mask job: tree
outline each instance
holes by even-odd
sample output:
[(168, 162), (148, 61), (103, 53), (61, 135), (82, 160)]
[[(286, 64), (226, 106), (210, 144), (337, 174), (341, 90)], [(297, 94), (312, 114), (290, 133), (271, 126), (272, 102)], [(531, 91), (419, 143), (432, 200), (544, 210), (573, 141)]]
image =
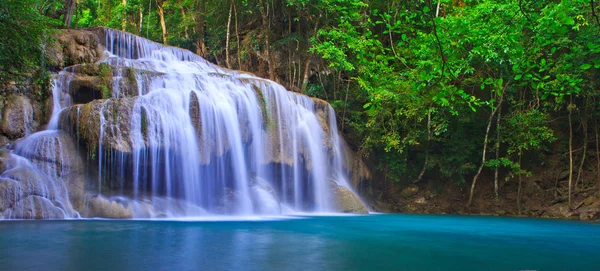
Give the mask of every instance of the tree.
[(30, 77), (39, 67), (44, 68), (43, 46), (49, 34), (49, 19), (41, 14), (40, 9), (49, 8), (41, 2), (36, 0), (5, 0), (0, 5), (0, 90), (7, 84), (12, 83), (18, 83), (23, 80)]
[(66, 0), (65, 7), (64, 23), (66, 27), (71, 27), (72, 19), (74, 14), (76, 10), (77, 5), (77, 1), (75, 0)]

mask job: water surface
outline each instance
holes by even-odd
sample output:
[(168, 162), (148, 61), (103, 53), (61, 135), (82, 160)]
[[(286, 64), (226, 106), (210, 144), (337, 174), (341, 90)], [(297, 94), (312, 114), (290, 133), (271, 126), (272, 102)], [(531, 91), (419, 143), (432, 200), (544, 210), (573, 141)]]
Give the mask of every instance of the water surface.
[(582, 222), (510, 218), (416, 215), (370, 215), (366, 216), (293, 217), (280, 219), (233, 221), (218, 221), (214, 219), (202, 221), (67, 220), (59, 221), (5, 221), (0, 223), (0, 270), (278, 270), (600, 270), (600, 225)]

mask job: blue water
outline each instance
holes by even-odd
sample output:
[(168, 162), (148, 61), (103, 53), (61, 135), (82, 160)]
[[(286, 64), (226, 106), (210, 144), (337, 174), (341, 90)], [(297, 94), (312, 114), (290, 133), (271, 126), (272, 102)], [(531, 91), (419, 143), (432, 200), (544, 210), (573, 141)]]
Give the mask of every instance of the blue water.
[(0, 270), (261, 270), (600, 270), (600, 224), (580, 222), (510, 218), (416, 215), (370, 215), (366, 216), (304, 217), (270, 221), (141, 221), (89, 220), (59, 221), (6, 221), (0, 223)]

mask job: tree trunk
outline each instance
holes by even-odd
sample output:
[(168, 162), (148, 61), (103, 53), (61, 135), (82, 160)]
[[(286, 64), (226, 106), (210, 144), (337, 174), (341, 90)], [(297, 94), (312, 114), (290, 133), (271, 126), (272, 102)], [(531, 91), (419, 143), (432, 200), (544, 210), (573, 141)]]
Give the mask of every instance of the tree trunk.
[(273, 61), (271, 57), (270, 42), (270, 30), (269, 13), (269, 9), (268, 2), (266, 6), (265, 5), (264, 0), (259, 0), (260, 10), (262, 22), (263, 29), (264, 33), (265, 47), (265, 58), (266, 58), (269, 77), (270, 80), (275, 80), (275, 76), (274, 65)]
[(167, 31), (165, 17), (163, 5), (163, 1), (161, 0), (156, 0), (160, 22), (162, 30), (162, 36), (163, 44), (167, 45), (167, 35), (168, 37)]
[[(500, 137), (501, 121), (502, 105), (503, 104), (499, 103), (498, 108), (497, 122), (496, 129), (496, 149), (495, 158), (498, 162), (499, 161), (500, 151)], [(495, 198), (497, 199), (499, 196), (499, 190), (498, 186), (499, 182), (499, 166), (496, 166), (494, 172), (494, 188)]]
[[(521, 200), (522, 180), (522, 175), (520, 172), (518, 175), (518, 190), (517, 199), (518, 211), (518, 215), (522, 215)], [(521, 158), (522, 156), (520, 152), (519, 153), (519, 159), (518, 164), (520, 170), (521, 167)]]
[(143, 9), (141, 4), (139, 7), (139, 22), (138, 35), (141, 36), (143, 25)]
[(598, 133), (598, 125), (596, 120), (595, 125), (595, 129), (596, 145), (597, 163), (597, 178), (598, 190), (600, 193), (600, 143)]
[(578, 191), (578, 184), (581, 182), (582, 187), (583, 186), (583, 182), (581, 179), (583, 168), (587, 154), (588, 137), (587, 128), (587, 120), (582, 120), (582, 123), (584, 135), (584, 143), (582, 155), (580, 164), (575, 182), (575, 191)]
[(467, 206), (467, 207), (471, 207), (475, 187), (479, 176), (485, 164), (486, 160), (486, 154), (490, 129), (494, 116), (499, 109), (503, 99), (504, 90), (503, 90), (498, 103), (499, 105), (500, 106), (496, 106), (490, 115), (486, 129), (486, 131), (483, 144), (483, 150), (481, 163), (479, 167), (477, 172), (473, 178), (468, 201)]
[(196, 54), (204, 57), (206, 53), (205, 36), (205, 0), (197, 0), (196, 5), (197, 3), (197, 14), (195, 28), (197, 36), (195, 43), (196, 50)]
[(127, 0), (122, 0), (123, 10), (123, 16), (121, 24), (122, 30), (122, 31), (126, 31), (127, 15), (126, 6), (127, 8)]
[(189, 35), (188, 24), (187, 18), (184, 7), (183, 8), (183, 4), (180, 9), (180, 13), (181, 12), (184, 25), (184, 37), (185, 39), (189, 39)]
[(431, 108), (430, 106), (428, 110), (427, 121), (427, 144), (425, 152), (425, 160), (422, 169), (419, 174), (418, 177), (413, 183), (416, 183), (420, 181), (424, 175), (425, 172), (428, 164), (429, 152), (430, 143), (431, 139)]
[(65, 7), (64, 23), (67, 28), (70, 28), (72, 23), (73, 16), (76, 10), (77, 4), (76, 0), (66, 0)]
[(234, 0), (232, 0), (233, 7), (234, 11), (235, 23), (236, 30), (237, 48), (237, 53), (238, 69), (242, 70), (241, 57), (241, 48), (238, 23), (237, 9)]
[(230, 4), (229, 14), (227, 23), (226, 40), (226, 44), (225, 48), (226, 52), (226, 64), (227, 68), (231, 69), (229, 48), (230, 40), (230, 33), (231, 23), (233, 8), (233, 0)]
[[(290, 46), (287, 47), (288, 55), (288, 75), (287, 77), (288, 81), (288, 85), (290, 88), (291, 91), (293, 86), (293, 74), (292, 70), (293, 66), (292, 59), (292, 51), (290, 47)], [(291, 36), (292, 32), (292, 21), (294, 20), (288, 19), (288, 35)], [(292, 9), (290, 5), (288, 8), (288, 17), (291, 18), (292, 16)]]
[[(301, 93), (305, 93), (308, 82), (310, 75), (310, 68), (311, 58), (312, 54), (308, 52), (305, 54), (307, 54), (304, 71), (304, 76), (302, 82), (301, 89)], [(320, 13), (316, 20), (313, 34), (315, 34), (316, 35), (318, 28), (320, 17)], [(310, 46), (310, 42), (308, 42), (309, 44), (309, 48)]]
[(573, 150), (572, 143), (573, 139), (572, 122), (572, 94), (570, 98), (570, 103), (568, 107), (569, 115), (568, 113), (569, 129), (569, 171), (568, 192), (568, 205), (570, 209), (572, 205), (572, 190), (573, 168)]

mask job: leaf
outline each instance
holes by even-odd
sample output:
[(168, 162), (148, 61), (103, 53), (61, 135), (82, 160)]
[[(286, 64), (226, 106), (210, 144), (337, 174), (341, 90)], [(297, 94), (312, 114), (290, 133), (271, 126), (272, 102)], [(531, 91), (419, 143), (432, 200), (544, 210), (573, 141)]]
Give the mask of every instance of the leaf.
[(592, 67), (592, 66), (591, 64), (587, 64), (587, 63), (582, 65), (581, 64), (580, 69), (585, 70), (586, 70)]
[(514, 78), (515, 81), (517, 81), (521, 79), (522, 78), (522, 74), (517, 74)]

